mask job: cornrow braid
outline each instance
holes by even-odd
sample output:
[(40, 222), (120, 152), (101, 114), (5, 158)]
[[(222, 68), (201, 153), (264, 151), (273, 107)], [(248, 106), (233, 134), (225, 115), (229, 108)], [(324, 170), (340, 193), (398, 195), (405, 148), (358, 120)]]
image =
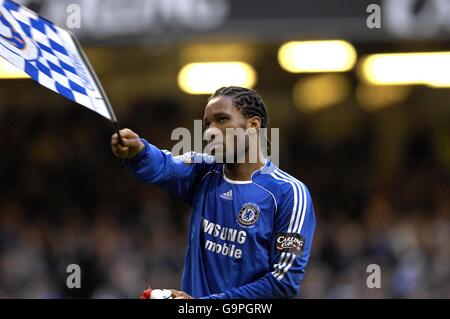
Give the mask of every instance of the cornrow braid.
[(228, 96), (232, 98), (233, 105), (235, 105), (242, 113), (246, 118), (257, 116), (261, 119), (261, 128), (267, 128), (268, 123), (267, 110), (264, 102), (260, 96), (253, 90), (241, 87), (233, 86), (223, 87), (219, 89), (210, 97), (208, 101), (214, 98), (221, 96)]

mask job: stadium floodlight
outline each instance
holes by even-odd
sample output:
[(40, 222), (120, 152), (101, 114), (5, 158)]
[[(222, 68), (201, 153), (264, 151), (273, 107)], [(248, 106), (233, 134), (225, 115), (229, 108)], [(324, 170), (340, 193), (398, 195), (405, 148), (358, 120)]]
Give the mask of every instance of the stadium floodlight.
[(433, 87), (450, 87), (450, 52), (419, 52), (417, 53), (402, 53), (380, 54), (370, 55), (362, 59), (358, 69), (360, 77), (367, 83), (378, 85), (403, 85), (418, 84), (427, 85)]
[(347, 71), (353, 68), (357, 59), (357, 53), (353, 46), (348, 42), (341, 40), (328, 40), (324, 41), (295, 41), (289, 42), (281, 46), (278, 52), (278, 60), (281, 66), (286, 70), (293, 73), (312, 72), (342, 72)]
[(208, 94), (212, 93), (219, 88), (225, 86), (239, 86), (251, 88), (256, 84), (256, 72), (252, 66), (243, 62), (208, 62), (198, 63), (198, 62), (185, 65), (180, 71), (178, 75), (178, 86), (185, 92), (191, 94)]
[(6, 60), (0, 57), (0, 79), (28, 79), (30, 78), (27, 74), (10, 63)]
[(432, 81), (430, 81), (427, 85), (434, 88), (450, 88), (450, 59), (448, 59), (445, 65), (441, 66), (441, 68), (440, 72), (436, 73)]
[(308, 112), (312, 112), (319, 111), (343, 102), (347, 99), (350, 94), (351, 86), (349, 79), (341, 74), (320, 74), (318, 75), (309, 75), (299, 80), (295, 86), (293, 92), (293, 99), (295, 104), (301, 111)]
[(404, 103), (409, 96), (410, 96), (411, 90), (410, 86), (401, 86), (397, 85), (393, 86), (387, 85), (379, 86), (381, 85), (372, 85), (362, 82), (357, 85), (355, 96), (359, 106), (366, 111), (371, 112), (375, 112), (383, 109), (387, 107), (402, 103)]

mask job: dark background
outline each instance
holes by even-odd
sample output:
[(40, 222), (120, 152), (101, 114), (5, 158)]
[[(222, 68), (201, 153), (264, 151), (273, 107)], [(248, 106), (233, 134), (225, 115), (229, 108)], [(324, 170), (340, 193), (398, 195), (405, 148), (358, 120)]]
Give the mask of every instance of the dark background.
[[(299, 298), (450, 298), (450, 181), (450, 89), (408, 85), (408, 96), (376, 111), (368, 111), (357, 97), (360, 81), (355, 70), (342, 74), (349, 84), (349, 93), (344, 100), (324, 110), (309, 113), (297, 108), (292, 98), (292, 90), (298, 81), (315, 75), (286, 73), (277, 63), (277, 50), (284, 41), (342, 37), (351, 42), (360, 56), (371, 53), (450, 50), (448, 30), (443, 24), (428, 36), (400, 36), (387, 26), (379, 30), (369, 30), (365, 25), (365, 7), (354, 1), (329, 1), (312, 6), (306, 1), (276, 3), (283, 8), (268, 16), (267, 4), (262, 7), (260, 1), (228, 1), (230, 12), (222, 26), (200, 31), (173, 25), (154, 32), (149, 28), (127, 36), (113, 34), (93, 35), (83, 28), (78, 31), (90, 59), (112, 101), (121, 127), (129, 127), (156, 145), (170, 150), (175, 143), (169, 139), (175, 127), (193, 128), (193, 119), (201, 119), (208, 95), (188, 95), (177, 87), (177, 73), (186, 62), (209, 59), (215, 61), (234, 57), (217, 46), (237, 45), (248, 63), (252, 63), (258, 74), (257, 89), (268, 105), (271, 127), (280, 128), (280, 167), (308, 185), (314, 202), (318, 224), (310, 260)], [(156, 288), (179, 288), (185, 249), (189, 208), (154, 186), (141, 184), (128, 175), (110, 150), (111, 123), (29, 80), (0, 80), (0, 298), (135, 298), (150, 284)], [(78, 263), (82, 270), (82, 289), (66, 288), (66, 266)], [(380, 264), (383, 284), (379, 290), (366, 287), (368, 264)], [(429, 2), (415, 1), (414, 17), (426, 9)], [(416, 20), (417, 25), (440, 19)], [(53, 1), (46, 1), (41, 10), (54, 5)], [(293, 18), (286, 19), (285, 12), (292, 13)], [(243, 25), (232, 23), (240, 17)], [(391, 5), (385, 0), (381, 8)]]

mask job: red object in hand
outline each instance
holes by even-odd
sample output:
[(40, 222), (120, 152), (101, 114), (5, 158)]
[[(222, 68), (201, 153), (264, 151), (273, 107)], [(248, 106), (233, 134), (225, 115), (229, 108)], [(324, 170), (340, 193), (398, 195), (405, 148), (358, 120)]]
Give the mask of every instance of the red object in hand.
[(151, 298), (151, 294), (152, 290), (149, 286), (149, 288), (143, 291), (140, 296), (140, 299), (149, 299)]

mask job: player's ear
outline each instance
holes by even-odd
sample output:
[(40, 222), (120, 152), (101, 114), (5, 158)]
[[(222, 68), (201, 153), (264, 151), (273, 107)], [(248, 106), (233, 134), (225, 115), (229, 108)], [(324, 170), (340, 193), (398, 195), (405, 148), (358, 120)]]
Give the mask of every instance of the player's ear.
[(261, 126), (261, 119), (257, 116), (253, 116), (247, 120), (247, 128), (252, 128), (256, 130), (259, 130)]

